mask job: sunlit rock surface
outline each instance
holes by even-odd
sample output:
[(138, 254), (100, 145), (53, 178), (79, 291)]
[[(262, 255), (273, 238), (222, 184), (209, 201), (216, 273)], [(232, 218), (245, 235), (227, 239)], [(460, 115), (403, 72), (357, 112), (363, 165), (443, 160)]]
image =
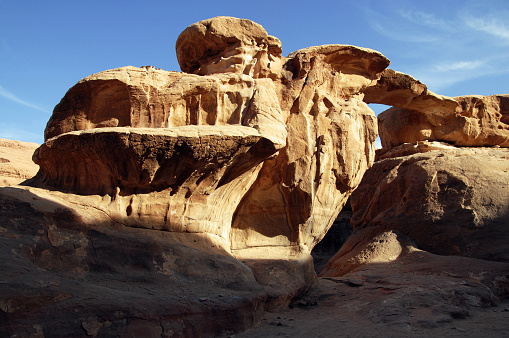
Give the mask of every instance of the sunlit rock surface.
[(30, 156), (39, 145), (35, 143), (22, 142), (4, 139), (0, 139), (0, 185), (16, 185), (34, 176), (38, 170), (38, 166), (33, 163)]
[(428, 113), (435, 113), (440, 114), (441, 112), (454, 110), (459, 104), (453, 98), (436, 94), (428, 90), (426, 85), (409, 75), (390, 69), (385, 69), (378, 80), (373, 82), (365, 91), (364, 101), (367, 103), (375, 103), (382, 104), (408, 110), (413, 110)]
[[(26, 335), (50, 332), (55, 335), (137, 335), (149, 332), (153, 335), (214, 336), (242, 331), (257, 324), (264, 310), (285, 309), (292, 300), (310, 287), (315, 278), (310, 252), (329, 229), (340, 210), (374, 160), (378, 120), (363, 100), (363, 92), (390, 63), (377, 51), (346, 45), (329, 45), (306, 48), (283, 58), (279, 39), (269, 36), (259, 24), (240, 19), (219, 16), (190, 26), (177, 38), (177, 57), (184, 73), (169, 72), (151, 67), (123, 67), (94, 74), (76, 83), (57, 105), (45, 131), (46, 142), (34, 153), (33, 159), (40, 167), (39, 173), (21, 186), (1, 190), (3, 231), (6, 248), (2, 261), (11, 278), (2, 287), (2, 314), (7, 332)], [(31, 305), (42, 304), (58, 315), (48, 318)], [(27, 214), (21, 220), (14, 215)]]
[(509, 147), (509, 95), (479, 96), (463, 96), (453, 98), (458, 103), (455, 107), (439, 110), (429, 110), (425, 107), (419, 108), (422, 110), (411, 110), (396, 108), (392, 108), (379, 115), (379, 129), (383, 148), (389, 148), (406, 143), (412, 143), (425, 140), (446, 142), (458, 146), (476, 146), (487, 147), (492, 146)]
[[(384, 104), (394, 106), (378, 116), (382, 149), (377, 149), (376, 163), (367, 170), (362, 181), (351, 197), (353, 233), (320, 273), (322, 279), (356, 289), (349, 294), (342, 286), (337, 288), (336, 300), (343, 303), (334, 305), (334, 313), (352, 312), (348, 320), (361, 322), (368, 327), (376, 323), (368, 332), (376, 331), (405, 336), (409, 330), (424, 335), (447, 335), (455, 326), (454, 322), (461, 318), (463, 326), (470, 321), (469, 334), (476, 335), (490, 327), (500, 336), (506, 319), (483, 314), (497, 312), (502, 304), (506, 304), (509, 293), (508, 265), (509, 233), (509, 191), (507, 187), (509, 167), (507, 111), (507, 95), (447, 97), (430, 92), (424, 84), (408, 75), (391, 70), (385, 70), (378, 81), (373, 81), (365, 91), (364, 102)], [(311, 299), (323, 285), (305, 295), (304, 300)], [(323, 294), (313, 297), (324, 297), (331, 292), (323, 290)], [(320, 327), (314, 327), (314, 332), (321, 332)], [(349, 324), (341, 332), (348, 332)], [(314, 314), (322, 319), (325, 314)]]
[[(446, 326), (501, 303), (509, 296), (508, 263), (508, 151), (478, 146), (506, 146), (507, 95), (450, 98), (430, 92), (425, 85), (409, 75), (386, 69), (389, 60), (375, 50), (345, 45), (312, 46), (282, 57), (281, 42), (252, 21), (221, 16), (191, 25), (177, 38), (176, 51), (183, 73), (165, 71), (151, 67), (124, 67), (96, 73), (76, 83), (57, 105), (45, 131), (46, 142), (34, 152), (33, 160), (41, 167), (37, 175), (20, 186), (0, 187), (0, 263), (4, 278), (0, 284), (0, 334), (10, 336), (229, 336), (267, 322), (270, 332), (247, 331), (244, 336), (265, 337), (277, 334), (334, 336), (339, 332), (349, 335), (396, 332), (405, 337), (410, 330), (439, 329), (425, 332), (441, 337)], [(316, 279), (310, 252), (326, 233), (353, 190), (351, 198), (353, 233)], [(396, 107), (380, 115), (383, 150), (374, 150), (378, 120), (365, 103), (381, 103)], [(306, 311), (306, 316), (289, 324), (290, 307)], [(267, 312), (286, 311), (274, 321), (261, 321)]]
[(353, 233), (322, 273), (326, 276), (343, 274), (370, 262), (388, 262), (396, 260), (403, 252), (405, 246), (413, 246), (434, 254), (462, 256), (494, 261), (509, 262), (509, 191), (507, 183), (509, 179), (509, 150), (502, 148), (450, 148), (379, 160), (368, 170), (359, 188), (351, 195)]
[[(220, 236), (225, 242), (224, 246), (239, 257), (296, 257), (307, 254), (325, 234), (350, 194), (360, 181), (363, 173), (373, 163), (377, 124), (373, 113), (362, 100), (362, 91), (372, 83), (389, 63), (384, 56), (374, 50), (344, 45), (329, 45), (306, 48), (282, 58), (279, 40), (268, 35), (262, 27), (249, 21), (225, 17), (219, 17), (191, 25), (177, 39), (177, 55), (183, 69), (200, 75), (160, 71), (149, 67), (141, 69), (125, 67), (89, 76), (70, 89), (57, 107), (46, 129), (48, 140), (33, 157), (42, 169), (31, 184), (81, 194), (109, 195), (116, 207), (102, 208), (116, 219), (126, 218), (129, 225), (136, 214), (143, 220), (159, 218), (151, 227), (175, 231), (204, 232)], [(123, 99), (115, 94), (118, 110), (110, 110), (111, 100), (105, 99), (112, 93), (122, 93)], [(242, 129), (242, 135), (230, 135)]]

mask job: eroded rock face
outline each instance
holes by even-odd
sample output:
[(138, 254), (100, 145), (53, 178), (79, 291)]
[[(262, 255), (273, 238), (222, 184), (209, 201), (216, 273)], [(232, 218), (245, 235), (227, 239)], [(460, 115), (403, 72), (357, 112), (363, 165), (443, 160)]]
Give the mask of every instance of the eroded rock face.
[(253, 182), (260, 167), (261, 161), (274, 153), (273, 147), (265, 147), (258, 132), (253, 128), (238, 126), (230, 126), (226, 128), (215, 128), (207, 126), (185, 126), (170, 129), (124, 128), (103, 128), (67, 133), (47, 141), (34, 155), (35, 161), (41, 165), (40, 177), (35, 178), (42, 185), (64, 191), (105, 196), (97, 206), (106, 212), (115, 220), (126, 225), (173, 232), (204, 233), (220, 236), (226, 241), (229, 237), (229, 225), (240, 199)]
[[(359, 183), (365, 170), (373, 163), (377, 124), (375, 115), (362, 100), (364, 91), (388, 65), (389, 61), (377, 51), (352, 46), (330, 45), (306, 48), (282, 58), (280, 42), (251, 21), (225, 17), (218, 17), (192, 25), (182, 33), (177, 42), (177, 54), (184, 73), (168, 72), (148, 67), (124, 67), (90, 75), (71, 88), (56, 107), (45, 131), (46, 142), (33, 155), (41, 170), (25, 187), (3, 191), (6, 200), (5, 215), (8, 238), (24, 238), (23, 250), (16, 259), (30, 271), (43, 268), (39, 278), (50, 278), (60, 273), (82, 285), (85, 294), (98, 287), (100, 292), (89, 301), (84, 315), (75, 315), (74, 320), (63, 316), (70, 324), (61, 323), (59, 335), (75, 335), (77, 327), (91, 335), (106, 335), (113, 331), (134, 334), (138, 328), (154, 330), (154, 334), (197, 335), (219, 335), (243, 330), (257, 323), (261, 308), (275, 310), (286, 307), (292, 299), (308, 288), (315, 278), (310, 251), (325, 234), (349, 196)], [(129, 281), (140, 280), (154, 286), (148, 291), (152, 295), (168, 294), (169, 312), (159, 300), (147, 307), (153, 297), (144, 295), (141, 303), (134, 301), (141, 289), (130, 291), (117, 282), (123, 272)], [(9, 321), (30, 335), (28, 323), (39, 322), (43, 331), (48, 329), (44, 320), (24, 321), (18, 316), (24, 308), (7, 306)], [(26, 208), (32, 223), (37, 219), (37, 235), (22, 227), (12, 215), (19, 208)], [(111, 305), (96, 282), (107, 285), (110, 278), (111, 289), (126, 296)], [(79, 294), (66, 291), (65, 296), (53, 295), (47, 299), (65, 299), (65, 311), (83, 300)], [(241, 308), (239, 325), (219, 326), (234, 308)], [(43, 293), (36, 284), (29, 289), (37, 296)], [(69, 280), (61, 280), (62, 290), (70, 289)], [(59, 224), (61, 212), (70, 217), (63, 224)], [(233, 287), (238, 293), (224, 293), (223, 287)], [(11, 261), (18, 251), (11, 251), (4, 261)], [(18, 283), (12, 279), (5, 294)], [(184, 299), (197, 299), (198, 303), (187, 304)], [(136, 251), (151, 248), (138, 257)], [(14, 248), (17, 242), (13, 240), (6, 246)], [(198, 324), (212, 312), (205, 324)], [(202, 294), (219, 295), (211, 298)]]
[[(214, 76), (196, 76), (158, 70), (148, 67), (144, 68), (124, 67), (99, 73), (87, 77), (71, 88), (54, 110), (45, 130), (46, 140), (66, 132), (107, 127), (168, 128), (190, 125), (243, 125), (255, 128), (277, 143), (279, 147), (284, 146), (285, 138), (284, 117), (277, 104), (277, 97), (270, 92), (271, 81), (259, 83), (251, 77), (240, 74), (218, 74)], [(264, 114), (255, 114), (261, 110)]]
[(409, 75), (389, 69), (384, 70), (379, 79), (366, 88), (364, 100), (367, 103), (375, 103), (388, 105), (403, 109), (423, 112), (440, 114), (446, 111), (450, 111), (458, 108), (458, 103), (453, 98), (436, 94), (428, 90), (426, 85)]
[(0, 230), (2, 282), (0, 288), (0, 335), (5, 336), (115, 336), (220, 336), (229, 333), (242, 331), (257, 324), (263, 316), (266, 293), (249, 268), (221, 249), (221, 243), (212, 236), (146, 230), (120, 224), (95, 207), (94, 198), (26, 187), (0, 187)]
[[(109, 204), (100, 207), (120, 222), (139, 225), (150, 219), (150, 227), (163, 230), (201, 232), (221, 236), (226, 250), (231, 248), (238, 257), (274, 256), (269, 248), (277, 247), (283, 257), (307, 255), (325, 234), (348, 197), (373, 161), (377, 124), (373, 113), (362, 100), (362, 93), (390, 63), (384, 56), (374, 50), (344, 45), (330, 45), (306, 48), (282, 58), (279, 40), (269, 36), (261, 26), (246, 20), (224, 17), (219, 17), (191, 25), (178, 37), (176, 49), (182, 69), (197, 75), (161, 71), (149, 67), (141, 69), (126, 67), (95, 74), (84, 79), (71, 89), (57, 106), (46, 130), (47, 141), (33, 157), (42, 169), (31, 184), (82, 194), (109, 195)], [(114, 110), (110, 108), (109, 95), (113, 95)]]
[[(310, 48), (290, 54), (286, 67), (298, 76), (287, 87), (287, 95), (294, 99), (283, 101), (283, 106), (290, 110), (287, 126), (288, 134), (286, 147), (281, 150), (276, 158), (265, 162), (258, 179), (239, 206), (232, 227), (232, 248), (237, 250), (255, 248), (262, 246), (287, 246), (294, 249), (303, 248), (308, 252), (321, 240), (351, 193), (362, 177), (362, 173), (371, 165), (374, 155), (373, 143), (376, 138), (376, 120), (359, 95), (371, 80), (358, 74), (365, 72), (373, 78), (383, 65), (383, 57), (374, 51), (339, 45)], [(337, 70), (344, 66), (344, 74)], [(365, 65), (364, 69), (353, 65)], [(356, 153), (351, 149), (360, 149)], [(368, 62), (372, 57), (373, 63)]]
[(249, 20), (226, 17), (217, 17), (198, 22), (185, 29), (178, 38), (176, 44), (177, 59), (181, 68), (184, 72), (202, 75), (222, 73), (239, 73), (257, 77), (269, 77), (281, 71), (281, 42), (275, 37), (269, 36), (262, 26)]
[(425, 140), (446, 142), (458, 146), (492, 146), (509, 147), (509, 95), (493, 95), (491, 96), (468, 96), (456, 97), (457, 106), (435, 111), (433, 107), (430, 111), (426, 107), (418, 108), (421, 110), (411, 110), (396, 108), (392, 108), (379, 115), (379, 129), (383, 148), (389, 148), (406, 143), (412, 143)]
[(508, 149), (468, 148), (438, 150), (377, 161), (366, 174), (362, 182), (351, 198), (352, 208), (354, 212), (351, 223), (354, 228), (353, 234), (330, 262), (322, 274), (327, 275), (345, 273), (364, 264), (371, 262), (395, 260), (407, 246), (413, 246), (434, 254), (463, 256), (497, 261), (508, 262), (509, 226), (509, 192), (507, 185), (509, 166), (509, 153)]

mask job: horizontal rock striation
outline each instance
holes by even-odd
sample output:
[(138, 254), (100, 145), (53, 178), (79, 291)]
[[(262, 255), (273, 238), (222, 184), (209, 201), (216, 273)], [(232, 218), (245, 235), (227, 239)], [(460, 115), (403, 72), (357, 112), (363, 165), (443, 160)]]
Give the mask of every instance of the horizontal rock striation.
[(179, 236), (174, 233), (126, 227), (113, 220), (93, 205), (90, 198), (27, 187), (0, 187), (0, 243), (5, 250), (0, 251), (2, 275), (0, 290), (0, 335), (41, 336), (165, 336), (219, 336), (229, 332), (239, 332), (256, 325), (262, 319), (266, 294), (248, 267), (226, 253), (214, 238), (198, 234)]

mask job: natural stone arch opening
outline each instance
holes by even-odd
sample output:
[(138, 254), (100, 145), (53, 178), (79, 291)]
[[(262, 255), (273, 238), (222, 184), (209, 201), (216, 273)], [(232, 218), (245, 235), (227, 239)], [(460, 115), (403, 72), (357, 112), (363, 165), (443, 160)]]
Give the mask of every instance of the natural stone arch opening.
[[(379, 114), (386, 110), (391, 108), (391, 106), (383, 104), (373, 103), (369, 103), (368, 106), (374, 111), (376, 116), (378, 117)], [(375, 147), (379, 150), (382, 146), (381, 142), (380, 135), (378, 135), (375, 143)]]

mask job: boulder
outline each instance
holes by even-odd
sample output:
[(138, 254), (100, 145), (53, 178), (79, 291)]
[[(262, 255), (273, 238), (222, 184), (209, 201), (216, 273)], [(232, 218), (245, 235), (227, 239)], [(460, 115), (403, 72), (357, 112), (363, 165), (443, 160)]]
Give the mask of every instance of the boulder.
[(240, 69), (242, 73), (258, 76), (262, 68), (270, 68), (268, 63), (275, 62), (281, 58), (281, 42), (275, 37), (269, 36), (262, 26), (250, 20), (223, 16), (201, 21), (189, 26), (179, 36), (176, 43), (176, 51), (179, 64), (183, 72), (204, 75), (221, 72), (236, 72)]
[(408, 109), (392, 108), (379, 115), (379, 130), (383, 148), (389, 148), (406, 143), (413, 143), (424, 140), (446, 142), (458, 146), (492, 146), (509, 147), (509, 95), (479, 96), (463, 96), (454, 98), (458, 105), (438, 110), (433, 106)]
[(354, 230), (352, 235), (329, 263), (322, 274), (326, 275), (346, 273), (368, 262), (395, 261), (409, 245), (437, 255), (452, 255), (504, 262), (509, 262), (509, 191), (507, 184), (509, 177), (509, 150), (501, 148), (457, 148), (439, 150), (380, 160), (366, 173), (362, 182), (351, 197), (353, 213), (351, 223)]

